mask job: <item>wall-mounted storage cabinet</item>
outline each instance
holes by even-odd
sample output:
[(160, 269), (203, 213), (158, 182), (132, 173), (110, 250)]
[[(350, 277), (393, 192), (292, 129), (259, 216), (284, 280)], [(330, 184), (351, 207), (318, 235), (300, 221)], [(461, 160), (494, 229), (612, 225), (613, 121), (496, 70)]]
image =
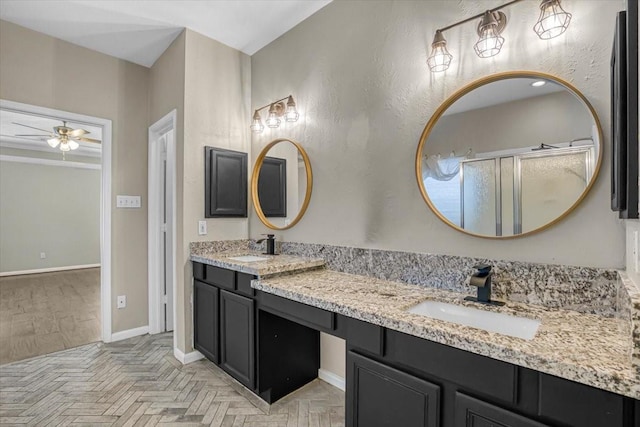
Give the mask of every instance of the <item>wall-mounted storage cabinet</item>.
[(205, 147), (205, 218), (224, 217), (247, 217), (247, 153), (240, 152), (212, 147)]

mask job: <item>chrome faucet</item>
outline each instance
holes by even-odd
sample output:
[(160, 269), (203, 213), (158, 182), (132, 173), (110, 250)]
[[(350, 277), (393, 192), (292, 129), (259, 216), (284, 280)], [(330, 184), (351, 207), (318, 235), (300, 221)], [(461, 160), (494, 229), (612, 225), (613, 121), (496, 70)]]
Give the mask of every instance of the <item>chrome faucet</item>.
[(494, 305), (504, 305), (504, 302), (491, 300), (492, 272), (491, 273), (492, 266), (485, 264), (481, 264), (473, 267), (478, 271), (470, 276), (469, 285), (477, 287), (477, 297), (465, 297), (465, 300)]
[(268, 237), (257, 240), (256, 243), (259, 244), (265, 241), (266, 241), (266, 250), (265, 254), (274, 255), (275, 255), (275, 235), (273, 234), (267, 234), (265, 235)]

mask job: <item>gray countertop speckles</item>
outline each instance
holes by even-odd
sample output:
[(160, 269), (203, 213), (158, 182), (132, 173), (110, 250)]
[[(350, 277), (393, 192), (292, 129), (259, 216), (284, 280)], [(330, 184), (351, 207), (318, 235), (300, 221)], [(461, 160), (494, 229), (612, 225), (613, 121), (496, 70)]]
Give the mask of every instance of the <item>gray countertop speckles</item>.
[[(322, 269), (292, 275), (276, 276), (253, 281), (252, 286), (259, 290), (440, 343), (624, 395), (640, 400), (640, 372), (632, 361), (633, 345), (630, 323), (622, 319), (610, 318), (567, 310), (560, 310), (510, 302), (503, 308), (486, 307), (463, 301), (464, 294), (447, 290), (422, 287)], [(533, 340), (529, 341), (407, 313), (408, 308), (427, 299), (463, 304), (486, 310), (498, 311), (542, 320), (542, 324)]]
[[(271, 275), (297, 271), (303, 271), (316, 268), (323, 266), (325, 263), (321, 258), (305, 258), (297, 256), (280, 254), (281, 255), (266, 255), (260, 252), (250, 250), (246, 248), (239, 247), (222, 251), (215, 250), (218, 248), (202, 247), (194, 247), (192, 245), (190, 260), (193, 261), (254, 275), (262, 277), (266, 277)], [(241, 256), (243, 255), (253, 255), (268, 258), (266, 261), (245, 262), (229, 259), (232, 257)]]

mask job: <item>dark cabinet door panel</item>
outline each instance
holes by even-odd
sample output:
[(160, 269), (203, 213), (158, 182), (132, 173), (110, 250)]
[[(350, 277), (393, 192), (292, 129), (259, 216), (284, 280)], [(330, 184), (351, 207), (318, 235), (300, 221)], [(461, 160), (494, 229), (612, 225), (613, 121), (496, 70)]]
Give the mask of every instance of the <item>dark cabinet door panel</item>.
[(211, 147), (205, 147), (205, 218), (230, 216), (235, 217), (247, 217), (247, 154), (245, 153)]
[(194, 347), (209, 359), (215, 363), (219, 363), (218, 350), (218, 324), (219, 302), (219, 289), (214, 286), (195, 280), (194, 283)]
[(346, 408), (347, 416), (347, 427), (436, 427), (440, 425), (439, 417), (440, 403), (440, 387), (352, 352), (348, 352), (347, 359), (348, 379)]
[(254, 300), (221, 290), (220, 299), (220, 365), (239, 381), (253, 390), (255, 382), (255, 358), (254, 311)]
[(540, 423), (517, 414), (460, 393), (456, 393), (455, 412), (455, 427), (545, 427), (545, 424)]

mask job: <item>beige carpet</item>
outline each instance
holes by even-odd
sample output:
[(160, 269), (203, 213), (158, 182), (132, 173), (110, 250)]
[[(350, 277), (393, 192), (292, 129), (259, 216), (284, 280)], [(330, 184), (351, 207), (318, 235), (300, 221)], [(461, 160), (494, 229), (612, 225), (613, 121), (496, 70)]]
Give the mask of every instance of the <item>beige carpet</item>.
[(101, 337), (100, 308), (100, 268), (28, 275), (0, 277), (0, 364), (7, 363), (99, 341)]

